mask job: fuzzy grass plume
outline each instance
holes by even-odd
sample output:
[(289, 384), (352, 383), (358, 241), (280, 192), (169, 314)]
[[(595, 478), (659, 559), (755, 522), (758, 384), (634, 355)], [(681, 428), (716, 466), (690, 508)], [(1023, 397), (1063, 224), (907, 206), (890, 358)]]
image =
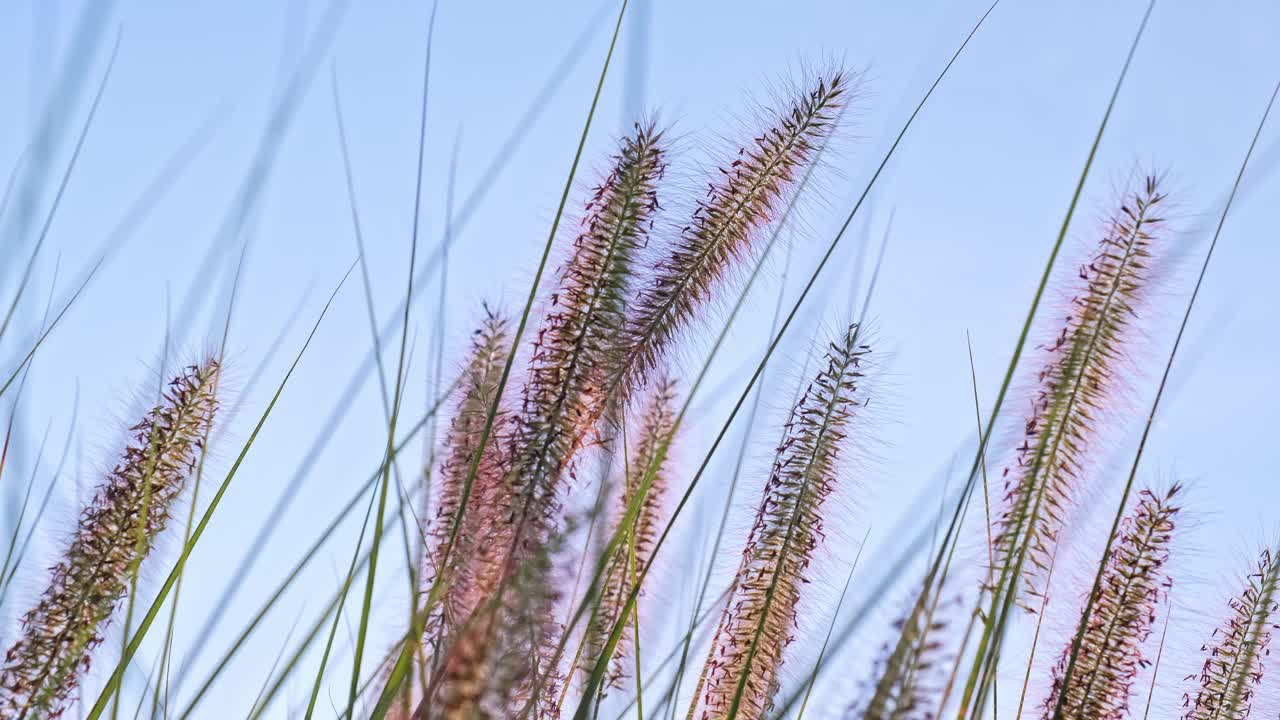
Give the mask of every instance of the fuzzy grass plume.
[(839, 69), (823, 74), (750, 145), (739, 149), (736, 157), (720, 167), (718, 175), (709, 183), (704, 197), (698, 200), (688, 225), (684, 226), (649, 284), (640, 295), (621, 339), (627, 361), (616, 380), (624, 396), (652, 376), (677, 334), (697, 316), (731, 268), (750, 255), (761, 231), (785, 205), (795, 184), (836, 127), (836, 119), (849, 94), (850, 75)]
[(1142, 491), (1133, 513), (1124, 519), (1117, 543), (1109, 558), (1092, 615), (1083, 636), (1078, 665), (1067, 686), (1063, 685), (1064, 672), (1071, 655), (1070, 641), (1053, 672), (1052, 692), (1045, 704), (1045, 718), (1052, 718), (1061, 695), (1063, 720), (1121, 720), (1128, 716), (1133, 685), (1139, 672), (1146, 664), (1143, 647), (1151, 632), (1158, 606), (1169, 585), (1169, 578), (1163, 569), (1169, 557), (1176, 517), (1181, 509), (1174, 503), (1180, 488), (1176, 484), (1161, 496), (1147, 490)]
[(606, 402), (602, 382), (617, 357), (613, 339), (622, 326), (636, 254), (647, 242), (653, 215), (658, 210), (657, 183), (665, 168), (661, 134), (652, 126), (637, 125), (633, 134), (623, 139), (611, 171), (586, 204), (586, 214), (567, 263), (562, 269), (534, 345), (519, 412), (515, 417), (507, 450), (506, 505), (499, 517), (507, 526), (505, 540), (494, 550), (503, 554), (499, 586), (468, 621), (481, 637), (467, 651), (488, 686), (480, 703), (492, 712), (521, 712), (527, 703), (541, 709), (555, 691), (548, 645), (554, 645), (554, 629), (549, 626), (556, 591), (549, 577), (564, 480), (583, 439)]
[(8, 651), (0, 678), (0, 714), (7, 718), (30, 718), (56, 716), (65, 710), (78, 683), (79, 673), (90, 665), (93, 650), (102, 642), (104, 629), (127, 589), (129, 581), (168, 523), (172, 507), (201, 452), (217, 406), (215, 394), (220, 367), (217, 360), (211, 359), (187, 368), (167, 385), (160, 403), (131, 429), (133, 440), (81, 515), (76, 533), (37, 604), (22, 617), (22, 635)]
[[(598, 608), (586, 636), (586, 662), (581, 667), (588, 673), (601, 653), (626, 604), (627, 599), (634, 587), (634, 578), (649, 561), (660, 525), (669, 479), (668, 456), (663, 447), (672, 432), (675, 420), (674, 383), (665, 376), (657, 382), (642, 415), (637, 443), (631, 453), (626, 470), (624, 487), (620, 498), (619, 521), (642, 488), (646, 476), (652, 469), (653, 479), (642, 501), (633, 527), (618, 530), (621, 540), (607, 567)], [(620, 641), (615, 647), (608, 683), (616, 687), (625, 676), (630, 634), (626, 624)]]
[(1102, 431), (1103, 415), (1108, 411), (1121, 384), (1118, 376), (1137, 313), (1152, 280), (1152, 258), (1159, 250), (1164, 195), (1155, 176), (1147, 176), (1140, 190), (1127, 194), (1109, 220), (1103, 236), (1091, 260), (1078, 269), (1079, 287), (1071, 301), (1069, 314), (1062, 329), (1046, 349), (1049, 358), (1039, 372), (1031, 413), (1026, 419), (1015, 465), (1005, 470), (1005, 509), (998, 521), (994, 549), (1000, 595), (1016, 594), (1019, 575), (1029, 596), (1039, 596), (1064, 517), (1087, 474), (1091, 450)]
[[(1280, 583), (1280, 555), (1268, 548), (1262, 552), (1255, 571), (1246, 576), (1244, 590), (1229, 602), (1230, 614), (1223, 625), (1215, 629), (1211, 641), (1200, 648), (1205, 656), (1198, 678), (1200, 687), (1184, 696), (1184, 706), (1188, 707), (1183, 720), (1244, 720), (1250, 717), (1255, 687), (1261, 683), (1277, 611), (1277, 588)], [(1197, 679), (1196, 674), (1187, 679)]]
[[(509, 427), (510, 414), (502, 411), (495, 423), (495, 441), (487, 444), (469, 489), (467, 483), (470, 465), (479, 447), (479, 442), (510, 346), (508, 322), (504, 316), (486, 309), (486, 317), (473, 335), (470, 352), (464, 371), (455, 413), (445, 440), (445, 456), (441, 465), (439, 493), (430, 538), (432, 544), (427, 588), (438, 578), (449, 584), (427, 625), (428, 645), (438, 657), (446, 651), (452, 633), (496, 587), (500, 566), (496, 548), (509, 539), (503, 534), (507, 526), (502, 515), (507, 505), (503, 430)], [(468, 508), (455, 528), (455, 520), (466, 496)]]
[(859, 326), (851, 325), (840, 339), (829, 345), (824, 366), (792, 409), (736, 577), (736, 584), (716, 631), (694, 700), (703, 718), (763, 718), (778, 687), (785, 649), (794, 637), (797, 609), (813, 554), (824, 537), (822, 504), (839, 480), (839, 463), (846, 446), (855, 408), (864, 405), (862, 362), (869, 351), (859, 340)]

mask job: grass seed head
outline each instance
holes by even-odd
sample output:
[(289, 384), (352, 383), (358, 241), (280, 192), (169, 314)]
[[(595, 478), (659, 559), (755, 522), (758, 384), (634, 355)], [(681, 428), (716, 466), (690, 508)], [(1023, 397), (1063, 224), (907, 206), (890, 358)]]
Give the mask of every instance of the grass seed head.
[(104, 630), (137, 569), (169, 522), (173, 505), (200, 457), (217, 407), (216, 392), (220, 366), (215, 358), (186, 368), (168, 383), (159, 404), (130, 429), (133, 439), (82, 512), (74, 535), (35, 606), (22, 617), (22, 634), (8, 650), (0, 676), (0, 715), (15, 718), (58, 716), (67, 707), (82, 672), (90, 666), (95, 648), (102, 642)]
[(866, 404), (863, 388), (864, 364), (870, 349), (860, 341), (858, 325), (851, 325), (841, 337), (828, 345), (825, 365), (812, 380), (792, 410), (739, 565), (734, 588), (712, 642), (711, 650), (704, 666), (700, 704), (703, 718), (719, 720), (732, 717), (763, 718), (779, 685), (786, 647), (793, 641), (802, 589), (809, 581), (809, 565), (824, 536), (823, 503), (839, 481), (840, 462), (850, 441), (849, 432), (856, 410)]

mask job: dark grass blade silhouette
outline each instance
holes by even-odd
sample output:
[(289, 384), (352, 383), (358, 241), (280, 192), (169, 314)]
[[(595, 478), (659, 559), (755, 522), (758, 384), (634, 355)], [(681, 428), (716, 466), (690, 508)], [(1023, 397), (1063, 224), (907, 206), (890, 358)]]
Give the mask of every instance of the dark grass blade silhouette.
[(1072, 654), (1072, 643), (1068, 644), (1052, 674), (1051, 694), (1045, 705), (1045, 717), (1052, 717), (1060, 703), (1064, 717), (1073, 720), (1122, 720), (1129, 715), (1133, 685), (1140, 670), (1148, 664), (1143, 649), (1156, 618), (1156, 610), (1168, 592), (1170, 580), (1165, 570), (1179, 508), (1175, 501), (1180, 488), (1176, 484), (1160, 496), (1148, 490), (1141, 491), (1136, 507), (1123, 523), (1117, 544), (1106, 561), (1107, 568), (1081, 646), (1084, 653), (1070, 684), (1064, 682), (1066, 666)]

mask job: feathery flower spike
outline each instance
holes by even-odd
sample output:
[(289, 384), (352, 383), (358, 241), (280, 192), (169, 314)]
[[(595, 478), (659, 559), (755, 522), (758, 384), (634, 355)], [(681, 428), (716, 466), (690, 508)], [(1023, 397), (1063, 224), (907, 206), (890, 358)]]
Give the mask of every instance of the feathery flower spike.
[[(471, 613), (496, 586), (497, 563), (496, 548), (505, 538), (501, 516), (508, 502), (504, 496), (506, 477), (503, 436), (509, 430), (510, 414), (501, 410), (495, 422), (495, 441), (487, 444), (474, 479), (460, 525), (455, 531), (454, 522), (464, 497), (469, 471), (510, 347), (507, 318), (486, 308), (486, 317), (473, 335), (470, 353), (458, 392), (457, 407), (444, 442), (444, 456), (440, 470), (440, 488), (431, 533), (430, 567), (424, 587), (430, 588), (438, 577), (449, 584), (427, 625), (428, 644), (439, 655), (446, 651), (452, 630)], [(452, 535), (453, 548), (447, 547)]]
[(167, 525), (173, 504), (199, 456), (217, 406), (215, 395), (219, 369), (219, 361), (212, 359), (187, 368), (167, 385), (161, 402), (131, 429), (131, 444), (81, 514), (76, 533), (37, 604), (21, 618), (23, 634), (7, 652), (0, 676), (0, 714), (7, 718), (55, 717), (67, 708), (81, 672), (89, 667), (94, 649), (102, 642), (104, 629), (128, 587), (129, 580)]
[(825, 366), (811, 382), (791, 412), (736, 576), (736, 583), (716, 631), (695, 698), (704, 720), (720, 720), (733, 717), (755, 720), (764, 716), (778, 687), (785, 649), (793, 640), (800, 597), (814, 552), (824, 538), (822, 504), (839, 481), (839, 467), (856, 409), (865, 405), (862, 366), (869, 349), (860, 342), (858, 325), (851, 325), (840, 339), (828, 346)]
[(1148, 175), (1140, 190), (1128, 194), (1112, 217), (1092, 259), (1078, 270), (1079, 287), (1062, 330), (1045, 349), (1049, 358), (1040, 371), (1030, 414), (1026, 419), (1015, 465), (1005, 470), (1005, 509), (998, 521), (994, 548), (1000, 596), (1016, 590), (1010, 586), (1019, 572), (1027, 594), (1037, 597), (1066, 513), (1087, 471), (1090, 447), (1103, 430), (1103, 415), (1122, 384), (1118, 366), (1125, 360), (1125, 346), (1151, 280), (1153, 255), (1157, 252), (1164, 221), (1160, 214), (1166, 196), (1158, 188), (1158, 177)]
[(896, 643), (886, 649), (886, 656), (877, 664), (876, 681), (867, 700), (854, 705), (845, 715), (851, 720), (932, 720), (940, 699), (942, 682), (936, 675), (945, 670), (946, 644), (939, 636), (947, 630), (948, 623), (937, 614), (939, 609), (930, 599), (941, 600), (934, 595), (918, 594), (910, 612), (894, 625), (899, 634)]
[(501, 516), (506, 536), (494, 551), (502, 554), (499, 585), (468, 619), (470, 640), (463, 650), (477, 662), (477, 677), (485, 686), (474, 701), (496, 715), (519, 713), (532, 701), (536, 714), (549, 714), (545, 698), (554, 699), (554, 679), (547, 647), (555, 645), (550, 608), (556, 596), (548, 577), (563, 480), (584, 437), (607, 403), (602, 387), (609, 367), (618, 361), (613, 339), (622, 326), (635, 257), (647, 241), (652, 217), (658, 208), (657, 183), (665, 168), (661, 134), (651, 125), (637, 125), (633, 134), (623, 139), (609, 175), (591, 196), (569, 260), (561, 270), (548, 312), (535, 339), (519, 413), (513, 420), (506, 456), (506, 505)]
[(1170, 581), (1164, 570), (1179, 508), (1173, 503), (1180, 487), (1175, 485), (1161, 497), (1148, 490), (1142, 491), (1133, 513), (1125, 518), (1115, 546), (1107, 562), (1098, 597), (1081, 645), (1080, 660), (1068, 686), (1063, 688), (1063, 678), (1071, 653), (1070, 640), (1053, 672), (1052, 692), (1045, 704), (1045, 718), (1052, 718), (1061, 695), (1063, 720), (1121, 720), (1128, 716), (1133, 685), (1140, 670), (1148, 664), (1142, 649), (1150, 634), (1161, 598), (1167, 593)]
[[(620, 500), (619, 521), (640, 490), (651, 465), (657, 463), (649, 490), (641, 501), (634, 529), (618, 530), (621, 540), (607, 568), (597, 614), (587, 631), (585, 662), (581, 667), (589, 674), (615, 625), (633, 588), (633, 577), (648, 563), (660, 525), (663, 506), (668, 485), (667, 454), (658, 455), (674, 427), (674, 383), (664, 374), (657, 384), (643, 412), (637, 444), (632, 452)], [(608, 681), (611, 686), (618, 686), (624, 677), (630, 631), (630, 623), (624, 625), (624, 633), (615, 649)]]
[(1246, 720), (1251, 714), (1254, 689), (1261, 682), (1277, 611), (1277, 587), (1280, 582), (1280, 555), (1268, 548), (1262, 552), (1255, 571), (1246, 577), (1244, 590), (1229, 602), (1230, 614), (1224, 624), (1215, 630), (1211, 640), (1201, 647), (1205, 659), (1199, 674), (1187, 678), (1200, 680), (1198, 689), (1184, 696), (1185, 720)]
[(688, 225), (681, 230), (666, 258), (660, 262), (649, 285), (640, 294), (620, 340), (626, 361), (610, 384), (624, 399), (653, 375), (677, 334), (694, 319), (732, 267), (750, 256), (761, 231), (785, 204), (798, 178), (815, 158), (819, 148), (837, 127), (836, 119), (848, 96), (851, 76), (839, 69), (820, 76), (812, 89), (796, 99), (750, 146), (742, 147), (709, 184), (705, 196), (698, 200)]

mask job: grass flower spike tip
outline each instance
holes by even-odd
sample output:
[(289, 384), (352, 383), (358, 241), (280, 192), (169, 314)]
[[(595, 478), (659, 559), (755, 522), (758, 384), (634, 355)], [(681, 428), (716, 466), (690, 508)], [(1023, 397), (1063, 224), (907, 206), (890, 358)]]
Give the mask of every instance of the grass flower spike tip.
[(186, 369), (169, 383), (159, 404), (131, 429), (133, 440), (81, 514), (76, 532), (37, 604), (22, 617), (22, 635), (8, 651), (0, 678), (0, 714), (7, 718), (39, 718), (56, 716), (65, 710), (78, 683), (78, 674), (89, 667), (94, 649), (102, 642), (104, 629), (129, 585), (129, 580), (167, 525), (175, 501), (199, 457), (217, 406), (215, 395), (220, 365), (212, 359)]
[(944, 637), (949, 629), (948, 608), (940, 608), (932, 602), (916, 602), (909, 613), (894, 624), (899, 639), (891, 646), (887, 647), (885, 657), (876, 664), (875, 673), (876, 680), (867, 697), (856, 702), (844, 713), (845, 720), (934, 720), (941, 696), (942, 678), (948, 659), (948, 648)]
[(860, 341), (858, 325), (853, 325), (827, 349), (826, 363), (791, 410), (736, 577), (736, 583), (716, 631), (695, 702), (701, 706), (701, 719), (763, 718), (778, 687), (785, 649), (793, 639), (802, 589), (808, 581), (808, 567), (823, 537), (823, 503), (839, 481), (840, 458), (846, 452), (855, 410), (865, 405), (863, 363), (869, 351)]
[(1199, 674), (1187, 679), (1199, 679), (1199, 687), (1185, 696), (1184, 703), (1187, 709), (1183, 720), (1245, 720), (1250, 717), (1255, 687), (1261, 683), (1264, 671), (1264, 660), (1269, 654), (1269, 644), (1277, 616), (1277, 588), (1280, 583), (1280, 555), (1269, 549), (1261, 554), (1255, 570), (1246, 577), (1243, 591), (1229, 602), (1230, 613), (1224, 624), (1215, 629), (1211, 641), (1200, 648), (1205, 658)]
[(1158, 178), (1149, 176), (1138, 191), (1127, 194), (1109, 220), (1094, 255), (1078, 271), (1078, 284), (1062, 329), (1045, 350), (1049, 357), (1037, 375), (1031, 413), (1026, 417), (1015, 465), (1005, 470), (1005, 509), (998, 521), (994, 550), (1000, 596), (1017, 592), (1015, 584), (1019, 575), (1029, 596), (1040, 596), (1061, 525), (1088, 471), (1091, 447), (1104, 432), (1105, 414), (1114, 407), (1116, 392), (1122, 388), (1121, 372), (1133, 326), (1152, 279), (1152, 259), (1161, 249), (1161, 234), (1165, 226), (1161, 213), (1166, 197), (1158, 188)]
[(516, 517), (520, 525), (543, 529), (556, 505), (560, 481), (594, 418), (606, 402), (601, 384), (603, 372), (617, 361), (612, 341), (622, 326), (635, 255), (646, 244), (653, 214), (657, 209), (656, 184), (665, 167), (660, 135), (650, 126), (637, 126), (634, 136), (624, 138), (612, 171), (587, 204), (587, 215), (551, 299), (551, 305), (535, 341), (514, 438), (512, 479), (520, 496)]
[(1045, 705), (1045, 718), (1052, 718), (1061, 695), (1063, 720), (1121, 720), (1129, 716), (1132, 688), (1139, 672), (1148, 663), (1142, 650), (1151, 632), (1157, 609), (1169, 586), (1169, 579), (1164, 569), (1169, 557), (1175, 522), (1180, 509), (1175, 503), (1179, 488), (1176, 484), (1163, 496), (1144, 489), (1132, 514), (1124, 519), (1116, 545), (1108, 559), (1097, 599), (1082, 641), (1080, 659), (1067, 687), (1062, 686), (1064, 671), (1071, 654), (1070, 641), (1053, 673), (1052, 693)]
[[(510, 413), (500, 412), (495, 421), (495, 440), (487, 444), (469, 488), (467, 482), (472, 459), (479, 448), (479, 442), (510, 346), (508, 321), (504, 316), (487, 310), (481, 327), (475, 331), (459, 390), (456, 410), (446, 437), (431, 540), (429, 587), (439, 578), (448, 585), (427, 626), (428, 644), (439, 655), (444, 654), (455, 626), (468, 617), (496, 586), (500, 558), (497, 552), (505, 538), (502, 517), (507, 505), (503, 436), (509, 431)], [(454, 527), (465, 497), (467, 506), (459, 524)]]
[(678, 333), (696, 318), (726, 274), (752, 252), (761, 232), (784, 206), (795, 184), (837, 125), (837, 118), (849, 95), (850, 75), (841, 69), (820, 75), (811, 87), (778, 116), (775, 122), (721, 167), (694, 208), (690, 221), (680, 232), (666, 257), (660, 262), (649, 285), (640, 293), (622, 339), (627, 361), (616, 380), (624, 395), (653, 375)]

